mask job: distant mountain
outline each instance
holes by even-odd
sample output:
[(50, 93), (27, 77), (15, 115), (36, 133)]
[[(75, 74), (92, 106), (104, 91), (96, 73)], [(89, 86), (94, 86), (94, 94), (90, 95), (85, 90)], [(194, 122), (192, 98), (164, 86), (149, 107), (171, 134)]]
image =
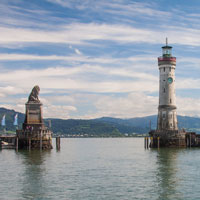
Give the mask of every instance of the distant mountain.
[(55, 119), (51, 119), (52, 127), (52, 131), (55, 133), (63, 134), (68, 135), (76, 135), (95, 136), (105, 137), (108, 136), (123, 136), (117, 128), (111, 124), (94, 120), (79, 120), (71, 119), (67, 120)]
[[(134, 133), (139, 134), (147, 133), (150, 129), (150, 125), (152, 129), (156, 129), (157, 119), (157, 115), (152, 115), (152, 116), (132, 118), (128, 119), (113, 118), (109, 117), (104, 117), (96, 119), (87, 120), (75, 119), (70, 119), (66, 120), (60, 119), (45, 119), (44, 121), (48, 127), (48, 121), (51, 120), (52, 128), (51, 128), (54, 134), (71, 135), (99, 136), (99, 137), (114, 136), (122, 136), (125, 134), (130, 134)], [(6, 117), (6, 129), (9, 131), (15, 131), (16, 127), (13, 124), (15, 114), (19, 114), (18, 115), (19, 128), (21, 128), (25, 115), (19, 112), (18, 112), (4, 108), (0, 108), (0, 121), (5, 113)], [(200, 118), (191, 117), (185, 116), (178, 116), (179, 128), (183, 128), (190, 131), (194, 131), (200, 134)], [(2, 131), (4, 127), (0, 126), (0, 131)]]
[(122, 133), (147, 133), (150, 129), (150, 125), (152, 129), (156, 129), (157, 117), (156, 115), (152, 115), (154, 116), (141, 117), (126, 119), (114, 118), (108, 117), (104, 117), (97, 119), (93, 119), (96, 121), (102, 121), (113, 125)]
[[(123, 134), (119, 132), (117, 128), (110, 124), (104, 122), (100, 122), (93, 120), (79, 120), (71, 119), (67, 120), (57, 119), (44, 119), (45, 124), (48, 126), (49, 124), (49, 120), (51, 120), (52, 128), (53, 133), (57, 134), (68, 135), (76, 135), (95, 136), (104, 137), (109, 136), (113, 136), (118, 137), (123, 136)], [(25, 114), (20, 113), (13, 110), (8, 109), (4, 108), (0, 108), (0, 123), (3, 116), (4, 115), (6, 115), (6, 130), (9, 131), (14, 131), (17, 129), (16, 128), (13, 124), (15, 115), (18, 114), (18, 127), (21, 128), (22, 126), (23, 121), (24, 123)], [(0, 132), (2, 132), (4, 128), (4, 127), (0, 126)]]
[(178, 124), (179, 128), (183, 128), (189, 131), (193, 131), (199, 134), (200, 134), (200, 118), (194, 117), (182, 116), (178, 116)]
[[(122, 133), (134, 133), (132, 132), (139, 133), (147, 133), (150, 129), (156, 129), (157, 123), (157, 115), (151, 115), (153, 116), (141, 117), (127, 119), (113, 118), (107, 117), (103, 117), (95, 120), (101, 121), (112, 124), (113, 125)], [(178, 127), (181, 129), (185, 129), (188, 131), (194, 131), (200, 134), (200, 118), (194, 117), (182, 116), (178, 116)]]

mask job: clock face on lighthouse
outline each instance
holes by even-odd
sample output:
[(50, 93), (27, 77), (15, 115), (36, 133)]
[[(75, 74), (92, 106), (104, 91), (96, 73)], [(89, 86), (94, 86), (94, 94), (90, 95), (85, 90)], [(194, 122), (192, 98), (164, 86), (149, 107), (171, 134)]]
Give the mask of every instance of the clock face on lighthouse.
[(170, 76), (167, 80), (170, 85), (173, 81), (173, 80)]

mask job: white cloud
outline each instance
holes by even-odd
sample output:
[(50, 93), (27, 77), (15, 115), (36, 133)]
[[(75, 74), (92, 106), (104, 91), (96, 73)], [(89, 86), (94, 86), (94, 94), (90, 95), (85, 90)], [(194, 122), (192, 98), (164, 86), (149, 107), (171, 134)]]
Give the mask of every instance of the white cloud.
[(61, 105), (66, 104), (74, 104), (75, 102), (75, 100), (74, 95), (70, 94), (71, 95), (61, 95), (60, 93), (60, 95), (56, 93), (57, 94), (55, 94), (51, 96), (45, 96), (45, 99), (47, 99), (50, 105), (51, 104), (57, 104)]
[[(76, 112), (77, 110), (78, 109), (74, 106), (62, 105), (44, 104), (44, 99), (41, 99), (43, 104), (43, 117), (46, 118), (56, 118), (69, 119), (70, 117), (70, 113), (72, 112)], [(19, 102), (16, 104), (0, 104), (0, 107), (3, 107), (8, 109), (12, 109), (19, 112), (24, 113), (25, 113), (25, 103), (19, 103)]]
[[(194, 68), (196, 69), (194, 70), (199, 70), (200, 64), (200, 58), (196, 57), (193, 57), (185, 56), (183, 57), (179, 57), (177, 61), (179, 64), (180, 62), (180, 66), (184, 64), (184, 65), (188, 67), (189, 65), (189, 69)], [(191, 49), (187, 49), (189, 53), (190, 50)], [(195, 51), (197, 51), (196, 48)]]
[[(145, 93), (137, 92), (134, 92), (130, 93), (126, 96), (117, 96), (113, 95), (109, 96), (105, 95), (88, 95), (88, 101), (94, 102), (93, 103), (96, 108), (95, 112), (91, 110), (83, 115), (82, 115), (77, 118), (91, 119), (106, 116), (122, 118), (126, 118), (139, 117), (151, 115), (157, 115), (159, 98), (158, 96), (153, 97), (155, 96), (146, 95)], [(200, 99), (191, 98), (185, 97), (177, 97), (177, 111), (178, 115), (191, 116), (199, 116), (200, 118)], [(85, 95), (82, 95), (83, 100), (85, 97)], [(79, 98), (81, 98), (81, 96), (79, 93)]]
[(50, 105), (46, 106), (45, 104), (43, 111), (44, 109), (43, 113), (44, 111), (44, 117), (47, 118), (56, 118), (69, 119), (70, 117), (70, 113), (73, 112), (77, 111), (76, 107), (72, 106), (54, 105)]
[[(13, 87), (23, 88), (23, 90), (32, 87), (37, 84), (41, 86), (41, 88), (48, 89), (55, 89), (76, 90), (90, 92), (119, 92), (142, 91), (147, 91), (152, 92), (157, 90), (157, 78), (152, 75), (147, 74), (143, 73), (139, 73), (133, 70), (119, 69), (88, 65), (84, 65), (79, 67), (68, 68), (60, 67), (43, 69), (6, 71), (1, 73), (0, 76), (1, 83), (8, 84), (8, 83)], [(128, 77), (133, 78), (130, 80), (125, 80), (118, 78), (115, 80), (108, 78), (104, 77), (104, 75), (109, 75), (113, 77), (117, 75), (118, 76)], [(87, 77), (85, 78), (84, 74), (88, 74), (90, 73), (94, 76), (103, 78), (99, 80), (89, 80)]]
[(17, 88), (13, 85), (14, 86), (10, 86), (0, 87), (0, 96), (4, 97), (8, 95), (14, 95), (19, 93), (23, 93), (26, 91), (22, 88)]
[[(155, 44), (162, 43), (166, 34), (170, 39), (171, 43), (199, 46), (200, 42), (199, 34), (200, 32), (198, 28), (189, 28), (191, 23), (178, 26), (174, 23), (167, 23), (165, 19), (173, 19), (176, 13), (180, 14), (184, 17), (185, 13), (181, 11), (177, 10), (174, 12), (168, 12), (158, 9), (160, 4), (153, 3), (113, 1), (85, 1), (63, 0), (46, 0), (49, 2), (59, 4), (59, 5), (73, 9), (90, 9), (96, 12), (97, 10), (101, 13), (109, 13), (117, 15), (126, 20), (128, 16), (137, 16), (142, 17), (146, 16), (146, 19), (156, 18), (156, 22), (160, 22), (161, 26), (156, 28), (156, 24), (152, 24), (150, 28), (147, 26), (136, 26), (113, 23), (108, 23), (104, 21), (104, 23), (79, 23), (71, 18), (70, 19), (70, 23), (66, 23), (64, 19), (55, 16), (48, 10), (42, 10), (37, 6), (32, 9), (22, 8), (19, 6), (10, 6), (9, 4), (1, 5), (0, 10), (9, 14), (10, 18), (6, 18), (10, 27), (4, 26), (6, 25), (0, 27), (0, 41), (1, 45), (5, 45), (9, 43), (13, 45), (17, 43), (56, 43), (79, 44), (83, 45), (90, 43), (94, 44), (96, 40), (108, 40), (120, 43), (136, 43), (143, 42)], [(47, 26), (44, 22), (40, 22), (39, 20), (35, 21), (38, 16), (42, 16), (41, 19), (51, 19), (52, 24)], [(198, 14), (193, 13), (189, 15), (190, 20), (198, 18)], [(30, 27), (37, 25), (41, 28), (36, 29)], [(75, 48), (75, 52), (79, 54), (80, 50)], [(21, 28), (15, 24), (23, 26)], [(6, 19), (1, 20), (6, 22)], [(23, 22), (22, 17), (25, 18)]]
[(187, 28), (169, 27), (165, 26), (165, 34), (163, 37), (163, 30), (155, 30), (138, 28), (126, 25), (97, 24), (95, 23), (84, 24), (80, 23), (73, 23), (60, 27), (58, 31), (36, 30), (21, 28), (12, 28), (0, 27), (0, 42), (3, 46), (3, 44), (13, 43), (13, 45), (16, 43), (31, 43), (35, 42), (42, 43), (56, 43), (79, 44), (85, 44), (95, 42), (95, 40), (108, 40), (113, 41), (119, 43), (139, 43), (143, 42), (155, 44), (162, 43), (166, 34), (170, 39), (170, 43), (173, 44), (174, 43), (183, 45), (183, 44), (196, 46), (200, 45), (200, 39), (199, 37), (200, 31), (196, 29)]
[(60, 60), (66, 61), (69, 63), (74, 63), (74, 62), (78, 63), (82, 62), (87, 63), (108, 64), (122, 65), (122, 67), (125, 63), (129, 65), (135, 65), (134, 68), (138, 65), (138, 69), (140, 66), (140, 70), (143, 70), (144, 67), (140, 65), (144, 64), (146, 65), (145, 69), (146, 68), (151, 64), (149, 63), (154, 64), (156, 61), (156, 56), (154, 55), (140, 55), (128, 57), (124, 57), (118, 58), (107, 56), (102, 57), (81, 55), (83, 54), (77, 49), (77, 50), (76, 54), (63, 56), (55, 55), (43, 55), (23, 54), (0, 54), (0, 61), (28, 61), (41, 60), (52, 61), (50, 60), (58, 61), (62, 61)]
[[(130, 92), (123, 96), (119, 95), (113, 95), (85, 93), (70, 93), (66, 95), (55, 93), (55, 95), (47, 95), (46, 97), (41, 89), (40, 99), (44, 106), (44, 118), (61, 118), (65, 119), (74, 118), (82, 118), (87, 119), (96, 118), (104, 116), (116, 117), (125, 118), (140, 117), (144, 116), (157, 114), (158, 100), (158, 96), (151, 96), (139, 91)], [(179, 115), (194, 116), (200, 116), (200, 99), (191, 98), (187, 97), (177, 97), (177, 112)], [(26, 98), (20, 98), (16, 97), (10, 98), (0, 96), (0, 102), (6, 102), (8, 103), (1, 103), (1, 107), (5, 107), (11, 109), (24, 113), (25, 111), (25, 104), (27, 101), (30, 90), (25, 94)], [(80, 114), (80, 108), (86, 110), (85, 114)], [(86, 107), (90, 104), (90, 108)], [(91, 108), (94, 107), (95, 109)]]
[(46, 0), (49, 2), (53, 3), (58, 4), (64, 7), (67, 7), (71, 8), (72, 6), (72, 2), (71, 1), (57, 0)]
[(89, 116), (91, 117), (92, 116), (92, 118), (97, 117), (108, 116), (113, 117), (128, 118), (135, 117), (139, 117), (148, 115), (152, 115), (156, 113), (157, 113), (158, 97), (149, 96), (144, 94), (145, 93), (137, 92), (132, 92), (134, 93), (129, 93), (127, 97), (105, 96), (99, 97), (99, 98), (95, 103), (95, 105), (98, 111), (94, 115)]
[(176, 88), (179, 89), (200, 89), (200, 77), (199, 79), (195, 78), (197, 79), (191, 78), (177, 78), (176, 84)]
[(72, 112), (76, 112), (77, 110), (77, 108), (73, 105), (71, 105), (74, 101), (72, 97), (68, 96), (60, 96), (56, 95), (54, 96), (46, 96), (48, 97), (40, 96), (39, 98), (40, 100), (43, 104), (43, 114), (45, 118), (56, 118), (69, 119), (70, 117), (70, 113)]
[(102, 1), (94, 0), (81, 1), (77, 0), (46, 0), (49, 2), (57, 4), (63, 7), (72, 8), (70, 9), (74, 8), (80, 10), (92, 10), (93, 12), (104, 13), (109, 13), (122, 16), (122, 15), (129, 16), (136, 16), (134, 15), (141, 16), (152, 16), (165, 16), (165, 18), (170, 15), (170, 13), (165, 11), (156, 10), (155, 8), (155, 4), (156, 3), (152, 4), (141, 2), (132, 2), (120, 1), (110, 0), (112, 1), (100, 0)]
[(183, 97), (177, 97), (177, 108), (178, 106), (177, 112), (179, 115), (190, 116), (196, 116), (200, 117), (200, 99), (198, 98), (191, 98), (187, 97), (181, 98)]

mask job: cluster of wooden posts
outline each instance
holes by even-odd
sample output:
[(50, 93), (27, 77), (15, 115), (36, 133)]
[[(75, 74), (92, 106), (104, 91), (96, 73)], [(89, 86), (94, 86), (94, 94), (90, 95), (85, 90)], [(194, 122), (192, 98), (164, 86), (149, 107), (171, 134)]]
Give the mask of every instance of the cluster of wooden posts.
[(169, 147), (189, 147), (187, 148), (196, 147), (200, 147), (200, 136), (193, 132), (186, 132), (183, 138), (181, 135), (179, 135), (175, 137), (170, 137), (166, 138), (166, 137), (155, 136), (155, 134), (152, 138), (152, 136), (148, 136), (144, 137), (144, 147), (145, 149), (152, 148)]
[(189, 147), (200, 147), (200, 135), (195, 134), (197, 133), (192, 132), (188, 132), (186, 135), (186, 146)]
[[(156, 146), (153, 146), (153, 143), (156, 143), (152, 141), (156, 139), (152, 137), (146, 136), (148, 137), (144, 137), (144, 145), (145, 149), (151, 148)], [(157, 142), (156, 145), (157, 143), (156, 147), (159, 148), (160, 148), (160, 137), (155, 138), (158, 140), (157, 141)]]

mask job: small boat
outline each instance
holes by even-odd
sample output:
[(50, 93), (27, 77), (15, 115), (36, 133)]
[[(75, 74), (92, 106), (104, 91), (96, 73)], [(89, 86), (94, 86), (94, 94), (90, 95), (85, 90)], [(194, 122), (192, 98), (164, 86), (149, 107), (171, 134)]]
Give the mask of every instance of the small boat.
[(3, 141), (1, 141), (0, 144), (0, 149), (14, 149), (15, 148), (15, 144), (14, 143), (10, 143)]

